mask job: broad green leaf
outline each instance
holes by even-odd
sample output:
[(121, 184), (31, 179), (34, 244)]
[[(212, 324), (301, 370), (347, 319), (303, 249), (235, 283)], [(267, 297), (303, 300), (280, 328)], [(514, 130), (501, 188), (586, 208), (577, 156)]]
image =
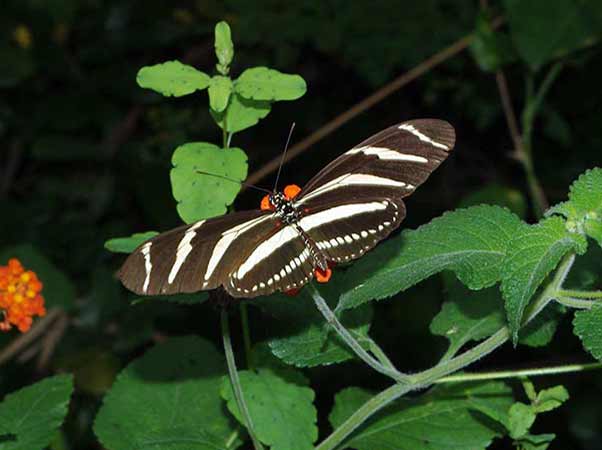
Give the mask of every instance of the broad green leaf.
[(562, 319), (564, 312), (564, 308), (558, 304), (554, 303), (549, 305), (541, 312), (528, 324), (519, 331), (519, 343), (533, 347), (542, 347), (548, 345), (552, 340), (556, 332), (558, 325)]
[(595, 303), (591, 309), (587, 310), (577, 311), (573, 321), (574, 333), (580, 338), (585, 349), (591, 353), (597, 360), (602, 361), (602, 304)]
[(521, 223), (517, 216), (502, 207), (482, 205), (450, 212), (415, 230), (409, 230), (381, 245), (361, 259), (349, 269), (351, 278), (357, 281), (355, 287), (342, 295), (339, 308), (351, 308), (371, 300), (389, 297), (443, 270), (453, 270), (460, 281), (471, 289), (481, 289), (495, 284), (501, 277), (502, 263), (506, 255), (509, 241), (516, 235)]
[(501, 296), (496, 288), (490, 288), (478, 291), (471, 291), (455, 280), (450, 289), (449, 300), (444, 303), (441, 310), (431, 323), (430, 330), (433, 334), (446, 337), (450, 343), (448, 354), (454, 354), (470, 341), (483, 339), (493, 334), (505, 325), (505, 320)]
[(519, 402), (512, 404), (509, 411), (508, 428), (510, 435), (513, 439), (519, 439), (527, 433), (535, 421), (536, 413), (531, 405), (529, 405)]
[[(257, 305), (276, 320), (276, 336), (269, 339), (269, 345), (272, 353), (285, 362), (300, 367), (310, 367), (318, 365), (327, 365), (341, 362), (353, 358), (354, 354), (326, 321), (317, 309), (308, 289), (304, 289), (295, 297), (290, 297), (283, 294), (274, 295), (257, 300)], [(345, 311), (339, 314), (339, 319), (360, 343), (368, 346), (364, 338), (368, 333), (373, 314), (371, 308), (367, 305), (352, 311)], [(328, 287), (320, 287), (320, 291), (331, 306), (335, 303), (338, 296), (330, 294)], [(338, 284), (339, 280), (334, 280)]]
[(504, 65), (514, 61), (516, 58), (516, 53), (509, 36), (503, 32), (493, 30), (489, 17), (485, 14), (480, 14), (477, 19), (476, 28), (470, 47), (471, 52), (474, 58), (481, 69), (487, 71), (492, 72), (497, 70)]
[(546, 450), (554, 439), (556, 434), (543, 434), (537, 435), (527, 434), (518, 441), (519, 446), (518, 447), (519, 450)]
[[(177, 208), (180, 217), (187, 223), (224, 214), (227, 210), (227, 206), (233, 202), (240, 189), (240, 183), (217, 177), (222, 176), (236, 180), (244, 180), (247, 175), (247, 157), (243, 150), (236, 148), (222, 149), (212, 144), (203, 142), (183, 144), (177, 148), (172, 157), (172, 163), (173, 167), (170, 174), (173, 194), (178, 203)], [(197, 173), (200, 171), (219, 176)]]
[(551, 217), (535, 225), (529, 225), (523, 224), (509, 244), (509, 252), (504, 262), (501, 289), (505, 302), (506, 311), (514, 343), (518, 338), (518, 331), (522, 323), (523, 312), (540, 285), (546, 277), (557, 265), (565, 254), (572, 250), (581, 253), (585, 252), (587, 244), (583, 236), (573, 233), (569, 233), (566, 229), (564, 220), (558, 217)]
[(67, 415), (69, 402), (73, 389), (73, 379), (71, 375), (59, 375), (46, 378), (34, 384), (7, 395), (0, 404), (0, 450), (40, 450), (48, 446)]
[(191, 66), (183, 64), (176, 60), (144, 67), (139, 70), (136, 80), (140, 87), (151, 89), (165, 96), (171, 96), (178, 97), (190, 94), (198, 90), (206, 89), (209, 85), (210, 79), (208, 75), (198, 70)]
[(196, 337), (180, 337), (171, 339), (147, 351), (145, 355), (131, 363), (121, 372), (113, 386), (104, 399), (103, 404), (95, 420), (94, 431), (104, 446), (113, 450), (128, 450), (144, 448), (155, 448), (163, 450), (208, 450), (237, 448), (241, 443), (237, 436), (237, 427), (227, 415), (220, 394), (223, 376), (226, 372), (224, 358), (211, 343)]
[(128, 237), (113, 238), (106, 241), (104, 245), (105, 249), (115, 253), (129, 253), (133, 252), (136, 248), (144, 242), (159, 234), (158, 232), (152, 231), (140, 233), (135, 233)]
[(595, 168), (585, 172), (571, 185), (569, 195), (569, 201), (561, 203), (551, 208), (546, 214), (548, 215), (556, 213), (567, 217), (567, 227), (569, 230), (583, 233), (584, 232), (602, 245), (602, 168)]
[(269, 114), (271, 107), (269, 102), (265, 101), (261, 101), (249, 100), (242, 97), (235, 92), (230, 98), (230, 102), (225, 110), (220, 113), (214, 110), (209, 110), (212, 116), (220, 128), (224, 129), (230, 133), (235, 133), (241, 131), (254, 125)]
[(286, 74), (282, 73), (276, 70), (265, 67), (254, 67), (244, 71), (235, 82), (235, 89), (238, 94), (247, 99), (261, 101), (296, 100), (304, 95), (307, 89), (304, 79), (300, 75)]
[(599, 2), (582, 2), (570, 0), (531, 0), (527, 2), (519, 0), (504, 0), (506, 10), (511, 33), (519, 54), (533, 69), (537, 70), (544, 64), (554, 58), (571, 52), (590, 43), (600, 32), (596, 25), (596, 21), (590, 18), (596, 15), (600, 17), (601, 9)]
[(233, 88), (232, 80), (229, 77), (217, 75), (212, 77), (209, 86), (208, 90), (211, 108), (217, 112), (222, 112), (227, 107)]
[[(243, 371), (239, 372), (241, 384), (257, 436), (264, 444), (269, 445), (272, 450), (311, 450), (318, 436), (317, 419), (317, 411), (313, 404), (315, 394), (311, 388), (304, 386), (300, 386), (281, 377), (270, 370), (260, 369), (256, 372), (252, 371)], [(239, 422), (244, 423), (233, 393), (229, 378), (225, 377), (222, 389), (222, 396), (227, 402), (228, 409), (237, 418)]]
[[(432, 450), (485, 449), (500, 432), (478, 414), (480, 403), (490, 403), (493, 410), (503, 409), (507, 411), (512, 403), (512, 394), (510, 389), (502, 383), (480, 383), (478, 384), (455, 384), (443, 387), (437, 387), (430, 392), (414, 400), (401, 399), (395, 402), (378, 413), (354, 432), (341, 448), (351, 448), (359, 450), (389, 449), (394, 450)], [(329, 417), (332, 427), (338, 427), (361, 406), (374, 395), (363, 389), (353, 387), (344, 389), (336, 395), (334, 407)]]
[(466, 208), (471, 206), (475, 206), (483, 204), (496, 205), (508, 208), (512, 212), (521, 218), (525, 218), (527, 211), (527, 202), (523, 193), (517, 189), (495, 183), (491, 183), (463, 198), (459, 205), (460, 208)]
[(10, 258), (16, 258), (20, 260), (26, 270), (31, 270), (35, 272), (40, 280), (43, 284), (43, 289), (41, 293), (45, 300), (46, 308), (59, 307), (67, 311), (71, 310), (74, 306), (76, 292), (75, 287), (69, 278), (44, 255), (30, 244), (25, 244), (12, 247), (0, 249), (0, 265), (5, 265)]
[(559, 407), (569, 399), (569, 394), (565, 387), (561, 385), (558, 385), (551, 388), (545, 389), (538, 393), (533, 406), (536, 413), (541, 413), (553, 410)]
[(221, 21), (215, 25), (215, 39), (214, 43), (215, 51), (218, 61), (217, 67), (218, 71), (224, 75), (227, 74), (234, 55), (234, 50), (230, 28), (227, 22)]

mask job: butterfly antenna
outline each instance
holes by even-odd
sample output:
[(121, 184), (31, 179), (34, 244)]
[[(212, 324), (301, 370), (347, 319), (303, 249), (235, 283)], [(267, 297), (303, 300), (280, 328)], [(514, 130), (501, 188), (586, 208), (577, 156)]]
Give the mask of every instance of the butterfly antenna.
[(247, 183), (243, 181), (232, 178), (225, 176), (207, 172), (198, 170), (196, 170), (196, 173), (215, 177), (219, 178), (236, 183), (240, 184), (248, 188), (250, 188), (258, 190), (269, 194), (273, 193), (270, 190), (266, 189)]
[(295, 127), (295, 122), (293, 122), (289, 131), (288, 137), (286, 143), (281, 159), (278, 169), (273, 191), (274, 192), (276, 192), (277, 187), (283, 164), (284, 164), (285, 158), (293, 131)]

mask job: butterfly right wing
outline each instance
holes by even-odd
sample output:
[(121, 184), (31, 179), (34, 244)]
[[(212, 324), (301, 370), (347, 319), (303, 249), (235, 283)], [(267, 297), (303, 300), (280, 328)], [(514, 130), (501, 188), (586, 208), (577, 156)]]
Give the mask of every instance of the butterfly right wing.
[(182, 226), (158, 235), (142, 244), (129, 255), (118, 273), (118, 277), (127, 289), (141, 295), (149, 295), (189, 293), (213, 289), (226, 284), (230, 273), (235, 271), (243, 258), (276, 230), (276, 221), (273, 213), (259, 210), (251, 210), (238, 212)]

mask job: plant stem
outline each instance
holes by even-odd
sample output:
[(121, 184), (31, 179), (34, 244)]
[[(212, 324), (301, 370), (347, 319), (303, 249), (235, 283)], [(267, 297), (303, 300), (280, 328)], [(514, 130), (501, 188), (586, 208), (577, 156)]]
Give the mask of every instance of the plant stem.
[(559, 295), (566, 297), (578, 298), (587, 299), (602, 299), (602, 291), (585, 291), (565, 289), (559, 290)]
[(581, 299), (569, 297), (560, 296), (555, 300), (559, 303), (568, 307), (576, 309), (591, 309), (595, 301), (586, 299)]
[(394, 365), (392, 362), (378, 344), (372, 340), (369, 336), (361, 337), (365, 339), (368, 343), (370, 351), (379, 361), (383, 366), (396, 370)]
[(251, 438), (255, 450), (263, 450), (264, 448), (256, 436), (252, 421), (244, 396), (237, 369), (231, 342), (228, 313), (225, 307), (221, 312), (221, 323), (223, 342), (230, 380), (237, 404), (242, 416), (244, 423)]
[[(316, 447), (316, 450), (334, 450), (358, 427), (367, 419), (384, 407), (410, 391), (425, 388), (435, 383), (442, 378), (467, 366), (487, 355), (505, 343), (511, 337), (508, 327), (504, 326), (494, 334), (479, 344), (459, 355), (422, 372), (407, 376), (409, 382), (396, 384), (386, 389), (369, 400), (363, 405)], [(574, 261), (575, 255), (569, 254), (563, 258), (557, 269), (553, 279), (532, 304), (528, 308), (523, 321), (523, 326), (535, 318), (550, 302), (554, 300)]]
[(248, 310), (247, 306), (244, 302), (240, 302), (239, 307), (241, 319), (242, 332), (243, 336), (245, 354), (247, 366), (248, 370), (252, 370), (254, 366), (253, 361), (251, 349), (251, 344), (250, 329), (248, 317)]
[(408, 376), (401, 373), (392, 367), (386, 367), (368, 353), (339, 321), (335, 314), (329, 307), (314, 285), (310, 285), (311, 295), (318, 309), (327, 321), (335, 330), (341, 338), (353, 351), (358, 357), (375, 370), (401, 383), (405, 383)]
[(585, 364), (577, 364), (529, 369), (522, 370), (498, 371), (479, 373), (468, 373), (444, 377), (439, 379), (434, 383), (442, 383), (459, 382), (489, 380), (512, 378), (532, 377), (549, 375), (553, 375), (602, 369), (602, 363), (587, 363)]

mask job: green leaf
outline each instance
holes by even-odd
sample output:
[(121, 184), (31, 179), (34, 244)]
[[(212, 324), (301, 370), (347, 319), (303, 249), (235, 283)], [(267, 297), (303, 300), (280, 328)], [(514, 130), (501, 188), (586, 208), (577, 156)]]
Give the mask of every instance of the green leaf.
[[(341, 448), (351, 448), (359, 450), (372, 450), (386, 448), (392, 450), (430, 450), (485, 449), (499, 433), (498, 429), (477, 413), (484, 402), (490, 405), (490, 409), (507, 411), (512, 401), (512, 392), (504, 383), (489, 383), (467, 384), (462, 383), (436, 388), (416, 400), (402, 399), (385, 408), (354, 432)], [(338, 427), (362, 405), (371, 398), (373, 394), (360, 388), (353, 387), (344, 389), (336, 395), (334, 407), (329, 417), (332, 427)]]
[(478, 291), (470, 291), (455, 280), (450, 289), (449, 300), (443, 304), (441, 311), (435, 317), (431, 323), (430, 330), (433, 334), (446, 337), (450, 343), (448, 354), (454, 354), (468, 342), (481, 340), (493, 334), (505, 325), (505, 320), (501, 297), (497, 288), (491, 288)]
[(112, 252), (117, 253), (129, 253), (133, 252), (136, 248), (144, 242), (159, 234), (158, 232), (152, 231), (140, 233), (135, 233), (128, 237), (113, 238), (106, 241), (104, 245), (105, 249)]
[(553, 410), (559, 407), (569, 399), (569, 394), (565, 387), (560, 385), (545, 389), (538, 393), (533, 405), (536, 413), (541, 413)]
[[(313, 404), (315, 394), (311, 388), (304, 386), (300, 386), (281, 377), (270, 370), (260, 369), (256, 372), (250, 371), (243, 371), (239, 372), (241, 384), (257, 436), (262, 442), (274, 450), (311, 450), (318, 436), (317, 421), (317, 411)], [(227, 402), (228, 409), (240, 422), (244, 423), (233, 393), (229, 378), (224, 377), (222, 396)]]
[(511, 34), (518, 51), (523, 60), (536, 70), (552, 59), (569, 53), (592, 42), (600, 31), (592, 17), (600, 16), (601, 8), (599, 2), (582, 2), (570, 0), (531, 0), (527, 2), (519, 0), (505, 0), (504, 3), (507, 13)]
[(471, 289), (481, 289), (495, 284), (501, 278), (502, 262), (506, 254), (509, 242), (519, 229), (521, 222), (517, 217), (506, 209), (495, 206), (482, 205), (447, 213), (416, 230), (409, 230), (381, 245), (358, 261), (349, 271), (352, 279), (356, 280), (356, 286), (341, 296), (339, 308), (351, 308), (371, 300), (389, 297), (443, 270), (452, 270), (463, 283)]
[(480, 68), (485, 71), (494, 72), (504, 65), (514, 61), (517, 57), (512, 43), (509, 36), (502, 32), (494, 30), (491, 26), (491, 22), (489, 18), (486, 14), (480, 14), (477, 19), (476, 28), (470, 48), (472, 54)]
[[(273, 317), (278, 325), (275, 335), (269, 341), (269, 346), (273, 354), (288, 364), (300, 367), (310, 367), (338, 363), (355, 357), (355, 355), (339, 337), (319, 312), (307, 288), (303, 289), (295, 298), (282, 294), (278, 294), (258, 299), (255, 303), (268, 314)], [(346, 311), (339, 314), (339, 319), (361, 344), (368, 345), (364, 338), (368, 333), (373, 314), (371, 308), (367, 305), (356, 310)], [(328, 288), (320, 286), (320, 290), (327, 301), (331, 306), (339, 296), (328, 294)]]
[(535, 421), (536, 415), (533, 406), (518, 402), (511, 405), (509, 412), (508, 427), (510, 435), (513, 439), (519, 439), (527, 433)]
[(287, 74), (282, 73), (276, 70), (265, 67), (254, 67), (244, 71), (235, 82), (235, 86), (236, 92), (246, 99), (262, 101), (294, 100), (299, 98), (305, 94), (307, 87), (303, 78), (299, 75)]
[(95, 420), (94, 431), (104, 446), (113, 450), (128, 450), (142, 448), (159, 448), (163, 450), (200, 450), (233, 449), (240, 445), (240, 440), (236, 438), (237, 427), (226, 414), (220, 392), (223, 376), (226, 372), (224, 358), (211, 343), (196, 337), (181, 337), (171, 339), (149, 350), (145, 355), (131, 363), (121, 372), (113, 386), (104, 399), (103, 404)]
[(73, 377), (69, 375), (57, 375), (43, 380), (7, 395), (0, 404), (0, 450), (35, 450), (44, 448), (49, 445), (65, 418), (73, 388)]
[(213, 77), (212, 76), (208, 90), (211, 108), (217, 112), (222, 112), (227, 107), (233, 88), (232, 80), (229, 77), (217, 75)]
[(144, 67), (139, 70), (136, 80), (140, 87), (151, 89), (165, 96), (171, 96), (178, 97), (190, 94), (198, 90), (203, 90), (209, 86), (210, 78), (208, 75), (198, 70), (191, 66), (183, 64), (176, 60)]
[(540, 285), (546, 277), (557, 265), (565, 254), (572, 250), (582, 253), (586, 250), (587, 243), (582, 236), (574, 233), (569, 233), (566, 229), (564, 220), (558, 217), (551, 217), (535, 225), (529, 225), (523, 224), (509, 244), (510, 249), (503, 266), (501, 289), (505, 302), (506, 311), (514, 343), (518, 338), (518, 331), (522, 324), (523, 312)]
[(76, 293), (75, 287), (69, 278), (44, 255), (30, 244), (25, 244), (16, 246), (5, 248), (0, 251), (0, 265), (5, 265), (10, 258), (18, 258), (21, 262), (26, 270), (31, 270), (35, 272), (40, 280), (43, 284), (43, 289), (41, 293), (45, 300), (46, 308), (59, 307), (67, 311), (71, 310), (74, 306)]
[(556, 434), (543, 434), (537, 435), (527, 434), (518, 441), (520, 450), (546, 450), (554, 439)]
[(229, 65), (231, 64), (234, 54), (234, 50), (230, 28), (227, 22), (221, 21), (215, 25), (215, 39), (214, 43), (215, 51), (218, 61), (217, 70), (225, 76), (229, 71)]
[(240, 189), (239, 183), (214, 176), (197, 173), (201, 171), (242, 181), (247, 177), (247, 157), (243, 150), (237, 148), (221, 149), (213, 144), (201, 142), (183, 144), (177, 148), (172, 157), (173, 167), (170, 174), (173, 194), (178, 203), (177, 208), (180, 217), (187, 223), (223, 214), (227, 211), (227, 207), (233, 202)]
[(533, 347), (542, 347), (548, 345), (552, 340), (559, 324), (562, 319), (564, 312), (564, 308), (560, 305), (555, 303), (549, 305), (532, 320), (532, 321), (519, 331), (519, 343)]
[(266, 101), (261, 101), (249, 100), (242, 97), (235, 92), (230, 98), (230, 102), (225, 110), (220, 113), (212, 109), (209, 111), (220, 128), (224, 129), (230, 133), (235, 133), (241, 131), (254, 125), (267, 116), (271, 109), (270, 103)]
[(587, 310), (577, 311), (573, 321), (574, 333), (580, 338), (585, 349), (591, 353), (598, 361), (602, 361), (602, 304), (594, 303), (591, 309)]

